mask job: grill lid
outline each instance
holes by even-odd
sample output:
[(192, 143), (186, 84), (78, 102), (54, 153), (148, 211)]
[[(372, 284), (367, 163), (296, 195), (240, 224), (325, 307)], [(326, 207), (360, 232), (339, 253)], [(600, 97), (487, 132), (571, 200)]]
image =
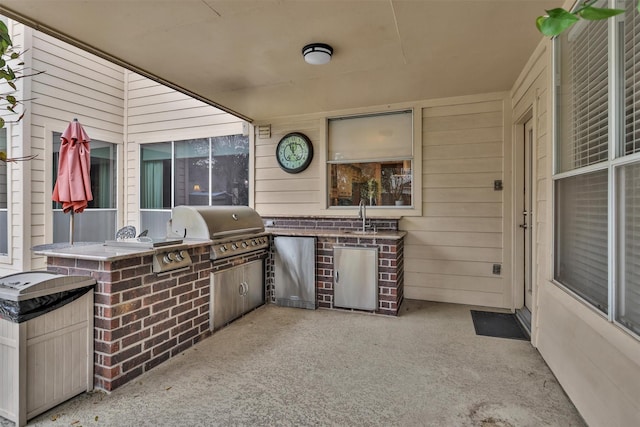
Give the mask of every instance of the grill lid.
[(210, 239), (214, 240), (229, 236), (263, 232), (264, 226), (261, 218), (257, 212), (248, 206), (177, 206), (172, 209), (172, 217), (169, 221), (167, 233), (168, 237), (173, 237), (199, 239)]

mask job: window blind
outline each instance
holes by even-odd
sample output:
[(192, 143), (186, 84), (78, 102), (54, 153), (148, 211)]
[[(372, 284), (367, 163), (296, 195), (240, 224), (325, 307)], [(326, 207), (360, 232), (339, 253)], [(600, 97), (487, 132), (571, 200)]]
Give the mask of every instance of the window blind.
[[(559, 142), (560, 170), (568, 171), (608, 161), (608, 37), (606, 20), (584, 23), (573, 31), (559, 37), (561, 56), (561, 75), (559, 97), (563, 99), (560, 124), (563, 132)], [(556, 214), (555, 228), (556, 250), (554, 278), (604, 312), (608, 312), (608, 170), (598, 171), (560, 179), (555, 182)]]
[(412, 115), (410, 111), (400, 112), (330, 119), (328, 128), (329, 138), (329, 161), (349, 161), (403, 159), (412, 159), (413, 147), (413, 134)]
[(637, 3), (631, 1), (627, 1), (627, 5), (626, 12), (624, 16), (624, 44), (623, 48), (625, 93), (624, 92), (625, 111), (624, 148), (623, 153), (626, 155), (635, 153), (640, 151), (640, 65), (639, 61), (640, 55), (640, 15), (636, 8)]
[(558, 153), (561, 160), (559, 165), (562, 172), (572, 170), (608, 160), (608, 62), (607, 47), (608, 41), (606, 21), (595, 21), (579, 27), (580, 33), (560, 36), (561, 47), (566, 56), (562, 61), (561, 80), (563, 87), (564, 103), (561, 117), (565, 122), (561, 125), (565, 131), (562, 142), (562, 151)]
[(608, 308), (608, 177), (607, 169), (592, 173), (574, 176), (556, 181), (556, 235), (555, 279), (584, 298), (603, 312), (607, 312)]
[(621, 255), (618, 259), (618, 283), (616, 320), (640, 335), (640, 163), (620, 167), (617, 172), (619, 199), (621, 203), (619, 211), (618, 232), (618, 245)]
[[(616, 201), (619, 208), (616, 229), (619, 255), (616, 263), (617, 293), (616, 320), (634, 332), (640, 335), (640, 162), (618, 167), (616, 171), (617, 186)], [(628, 155), (640, 152), (640, 15), (636, 9), (636, 2), (628, 0), (624, 20), (624, 41), (623, 50), (624, 72), (624, 137), (622, 155)]]

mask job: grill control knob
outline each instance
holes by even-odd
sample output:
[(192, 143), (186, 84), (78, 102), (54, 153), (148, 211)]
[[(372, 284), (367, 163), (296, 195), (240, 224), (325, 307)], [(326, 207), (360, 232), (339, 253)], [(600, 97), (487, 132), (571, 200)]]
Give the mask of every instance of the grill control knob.
[(251, 242), (252, 247), (253, 246), (256, 246), (258, 243), (254, 238)]
[(219, 248), (220, 252), (224, 252), (223, 253), (227, 251), (227, 249), (226, 245), (223, 245)]
[(241, 248), (247, 248), (248, 246), (247, 242), (242, 242), (241, 246), (243, 247)]
[(178, 262), (182, 261), (184, 258), (184, 252), (182, 251), (177, 251), (175, 255), (175, 260)]
[(171, 252), (167, 253), (163, 256), (163, 262), (164, 264), (168, 264), (174, 261), (174, 253), (169, 253)]
[(233, 250), (236, 250), (238, 247), (234, 242), (231, 247), (232, 247)]

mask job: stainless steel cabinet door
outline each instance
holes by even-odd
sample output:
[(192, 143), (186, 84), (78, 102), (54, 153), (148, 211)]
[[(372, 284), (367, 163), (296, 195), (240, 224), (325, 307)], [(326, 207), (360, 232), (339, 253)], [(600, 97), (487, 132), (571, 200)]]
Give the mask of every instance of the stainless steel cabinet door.
[(243, 267), (244, 277), (244, 282), (247, 287), (246, 293), (244, 296), (244, 307), (243, 312), (246, 312), (263, 304), (265, 300), (264, 291), (263, 266), (263, 260), (257, 260), (249, 263)]
[(242, 298), (242, 270), (239, 268), (233, 268), (228, 270), (222, 271), (211, 275), (211, 296), (210, 307), (211, 311), (210, 316), (211, 329), (214, 330), (220, 328), (243, 313), (241, 312)]
[(339, 307), (366, 310), (376, 310), (378, 305), (377, 290), (378, 274), (377, 270), (378, 256), (378, 248), (334, 247), (334, 306)]
[(274, 238), (274, 279), (276, 304), (282, 306), (312, 309), (316, 309), (316, 254), (315, 249), (317, 240), (313, 237), (300, 237), (278, 236)]

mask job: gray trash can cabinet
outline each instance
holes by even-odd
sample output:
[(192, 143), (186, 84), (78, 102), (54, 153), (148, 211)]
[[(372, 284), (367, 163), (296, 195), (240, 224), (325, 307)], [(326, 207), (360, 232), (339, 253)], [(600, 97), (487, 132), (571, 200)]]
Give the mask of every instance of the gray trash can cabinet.
[(22, 427), (32, 418), (76, 395), (93, 389), (93, 287), (96, 283), (93, 278), (82, 276), (67, 276), (43, 271), (14, 274), (0, 278), (0, 384), (0, 415), (15, 422), (18, 427)]

